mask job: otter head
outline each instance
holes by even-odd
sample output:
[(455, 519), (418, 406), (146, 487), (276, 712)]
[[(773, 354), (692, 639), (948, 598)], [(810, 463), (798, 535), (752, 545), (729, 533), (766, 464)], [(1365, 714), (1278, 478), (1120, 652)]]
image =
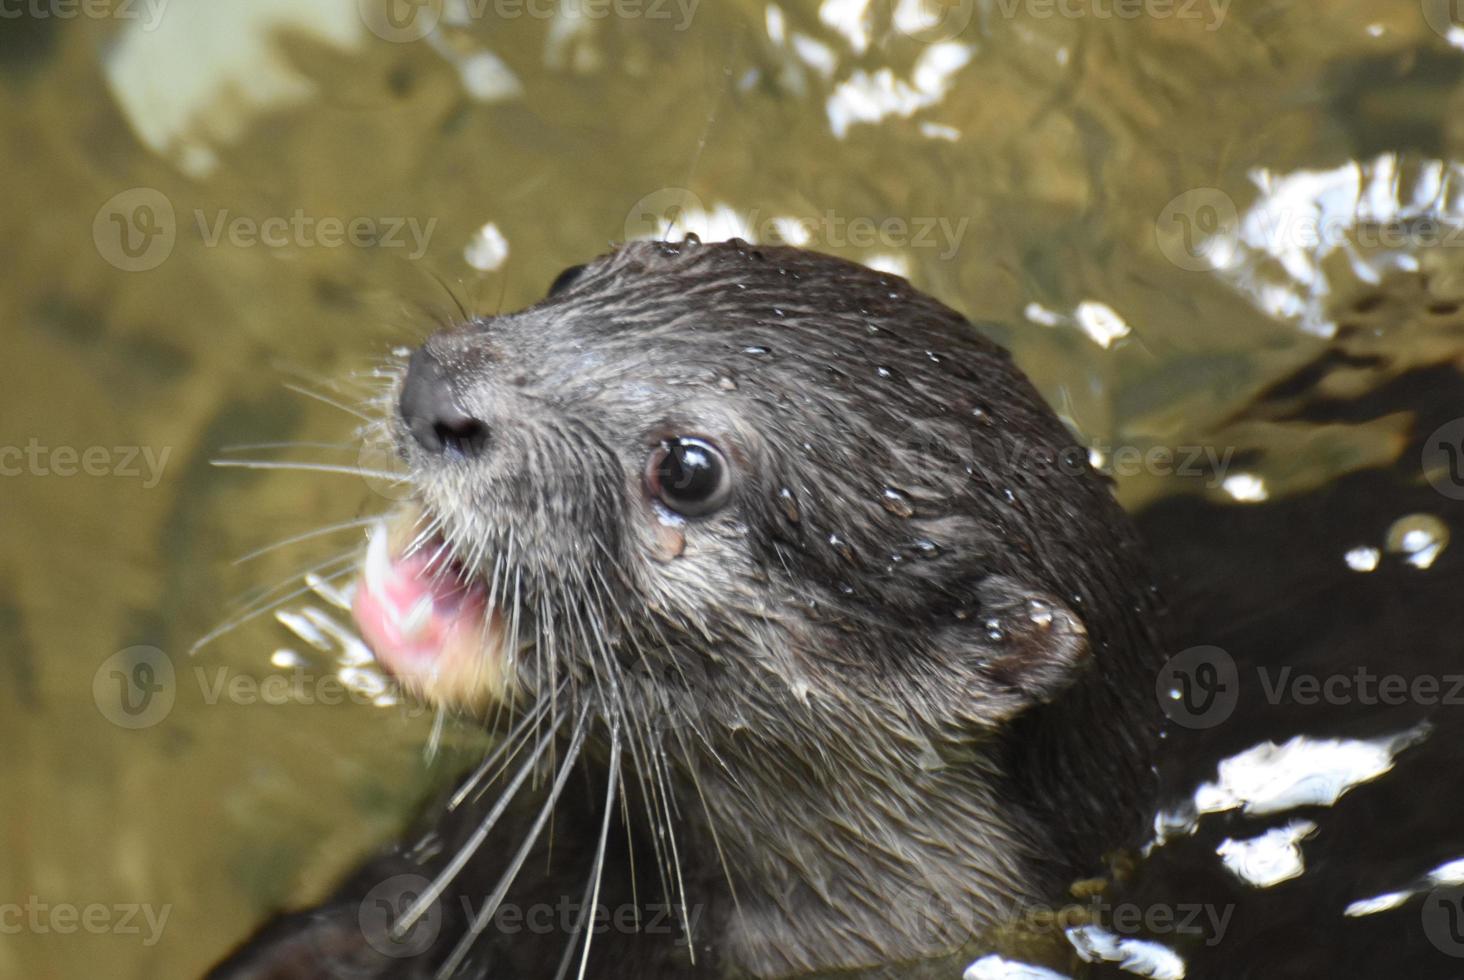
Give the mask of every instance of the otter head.
[[(430, 700), (473, 708), (564, 699), (644, 748), (702, 786), (686, 820), (717, 835), (746, 916), (756, 917), (760, 888), (777, 908), (801, 893), (833, 933), (855, 935), (869, 923), (837, 921), (841, 908), (869, 916), (912, 880), (964, 878), (983, 919), (1035, 888), (1031, 879), (1095, 856), (1146, 767), (1148, 688), (1136, 672), (1154, 648), (1147, 583), (1125, 520), (1082, 452), (1007, 356), (955, 313), (891, 275), (801, 250), (688, 242), (631, 244), (563, 275), (540, 304), (438, 333), (413, 354), (393, 392), (395, 437), (409, 470), (415, 500), (373, 538), (356, 604), (359, 624), (385, 666)], [(744, 930), (743, 962), (752, 973), (831, 963), (790, 923)], [(896, 939), (865, 957), (913, 953)], [(917, 857), (928, 839), (942, 839), (941, 853)]]

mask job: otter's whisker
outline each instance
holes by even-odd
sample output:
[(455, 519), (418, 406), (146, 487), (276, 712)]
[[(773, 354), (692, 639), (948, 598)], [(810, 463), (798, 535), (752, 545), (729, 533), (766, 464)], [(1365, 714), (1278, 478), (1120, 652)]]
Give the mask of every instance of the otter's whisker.
[[(607, 778), (605, 804), (600, 835), (579, 922), (576, 931), (583, 930), (585, 937), (578, 976), (579, 980), (584, 980), (588, 964), (588, 960), (595, 929), (585, 927), (590, 923), (599, 900), (609, 829), (619, 783), (621, 758), (620, 724), (617, 718), (612, 722), (610, 736), (611, 747)], [(562, 980), (570, 963), (574, 947), (572, 943), (567, 947), (554, 980)]]
[(298, 582), (303, 578), (309, 586), (312, 576), (318, 576), (330, 569), (343, 565), (347, 566), (331, 573), (336, 578), (354, 566), (360, 550), (352, 546), (329, 557), (291, 570), (273, 585), (262, 589), (248, 590), (230, 604), (230, 614), (237, 616), (261, 609), (273, 609), (285, 600), (281, 594), (298, 587)]
[(471, 321), (472, 317), (463, 301), (452, 288), (445, 278), (435, 271), (428, 270), (433, 279), (441, 286), (453, 303), (464, 323)]
[(468, 932), (452, 951), (437, 973), (438, 980), (447, 980), (457, 970), (498, 909), (542, 832), (561, 796), (569, 775), (582, 749), (588, 730), (589, 705), (581, 708), (572, 740), (559, 767), (555, 781), (532, 827), (497, 885), (470, 925)]
[(687, 895), (684, 877), (675, 830), (676, 820), (670, 808), (669, 769), (663, 750), (656, 746), (654, 750), (659, 761), (657, 772), (662, 785), (661, 797), (665, 821), (664, 828), (668, 839), (679, 899), (679, 905), (683, 928), (687, 937), (688, 943), (687, 947), (691, 962), (695, 964), (695, 944), (692, 940)]
[[(741, 905), (717, 827), (717, 823), (704, 792), (698, 768), (694, 763), (691, 748), (677, 732), (677, 741), (687, 762), (686, 767), (706, 818), (712, 841), (730, 893), (734, 908), (740, 911)], [(688, 933), (687, 940), (690, 944), (693, 938)]]
[(406, 909), (393, 925), (391, 934), (395, 938), (403, 937), (442, 894), (476, 852), (506, 810), (513, 799), (552, 742), (552, 732), (540, 741), (488, 814), (479, 824), (453, 857), (411, 906)]
[(283, 387), (296, 393), (315, 400), (365, 421), (369, 423), (376, 421), (373, 417), (330, 397), (293, 383), (285, 383)]
[(280, 461), (222, 459), (211, 459), (209, 464), (222, 468), (240, 468), (262, 470), (291, 470), (351, 475), (371, 479), (389, 480), (395, 483), (405, 483), (410, 481), (411, 477), (406, 471), (396, 472), (366, 469), (361, 467), (333, 464)]
[(446, 716), (446, 710), (444, 706), (439, 704), (436, 709), (431, 729), (423, 751), (424, 764), (430, 766), (440, 752)]
[(359, 451), (358, 442), (279, 441), (269, 442), (241, 443), (223, 446), (217, 450), (222, 453), (234, 453), (250, 451), (260, 451), (294, 449), (319, 449)]
[(491, 785), (502, 771), (484, 782), (484, 775), (501, 761), (505, 765), (515, 757), (523, 744), (522, 736), (531, 725), (536, 725), (547, 709), (547, 700), (541, 699), (504, 737), (501, 742), (462, 784), (449, 800), (448, 809), (452, 810), (461, 805), (480, 783)]
[[(194, 654), (208, 644), (250, 621), (272, 612), (281, 605), (305, 594), (314, 592), (320, 581), (329, 582), (356, 573), (353, 564), (330, 574), (322, 574), (325, 569), (343, 562), (355, 562), (355, 551), (348, 554), (337, 556), (306, 571), (306, 575), (315, 576), (315, 580), (273, 599), (263, 597), (255, 602), (259, 605), (219, 625), (194, 642), (189, 648), (189, 655)], [(277, 586), (265, 594), (266, 597), (283, 586)], [(292, 575), (288, 581), (297, 577)]]
[(339, 522), (286, 538), (256, 549), (234, 560), (232, 564), (237, 566), (248, 562), (265, 554), (308, 540), (374, 524), (380, 518), (368, 517)]

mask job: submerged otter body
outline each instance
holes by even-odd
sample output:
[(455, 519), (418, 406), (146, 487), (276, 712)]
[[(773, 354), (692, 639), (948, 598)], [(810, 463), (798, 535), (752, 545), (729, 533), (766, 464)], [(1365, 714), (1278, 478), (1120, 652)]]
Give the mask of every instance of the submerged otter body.
[(657, 977), (957, 976), (960, 951), (1027, 904), (1059, 900), (1071, 879), (1100, 870), (1103, 853), (1129, 841), (1145, 824), (1157, 714), (1151, 685), (1162, 618), (1138, 542), (1104, 482), (1008, 355), (954, 312), (895, 277), (805, 250), (690, 241), (633, 243), (565, 275), (537, 306), (438, 333), (410, 358), (392, 391), (390, 428), (408, 466), (415, 501), (374, 533), (355, 604), (362, 633), (404, 686), (431, 700), (516, 722), (505, 759), (429, 813), (423, 832), (364, 865), (322, 908), (276, 920), (215, 974), (230, 977), (353, 976)]

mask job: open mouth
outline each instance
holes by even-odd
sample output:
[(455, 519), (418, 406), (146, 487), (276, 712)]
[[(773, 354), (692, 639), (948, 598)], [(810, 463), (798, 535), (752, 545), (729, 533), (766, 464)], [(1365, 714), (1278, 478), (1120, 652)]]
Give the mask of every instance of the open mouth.
[(416, 512), (408, 510), (374, 525), (352, 607), (358, 628), (380, 663), (406, 687), (433, 702), (473, 709), (503, 698), (508, 684), (501, 617), (491, 605), (485, 584), (466, 570), (452, 557), (447, 543), (438, 536), (420, 538)]

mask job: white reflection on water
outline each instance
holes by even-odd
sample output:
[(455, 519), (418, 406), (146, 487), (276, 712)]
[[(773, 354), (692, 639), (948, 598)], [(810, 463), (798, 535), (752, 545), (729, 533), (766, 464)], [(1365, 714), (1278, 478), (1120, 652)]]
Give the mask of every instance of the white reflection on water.
[(1430, 248), (1455, 243), (1464, 224), (1464, 165), (1436, 160), (1407, 163), (1391, 152), (1367, 161), (1352, 161), (1331, 169), (1300, 169), (1285, 174), (1258, 167), (1249, 173), (1261, 196), (1237, 217), (1228, 200), (1214, 200), (1216, 213), (1230, 216), (1212, 230), (1201, 250), (1210, 264), (1267, 314), (1317, 336), (1332, 337), (1336, 331), (1325, 302), (1336, 290), (1338, 273), (1365, 284), (1377, 284), (1390, 272), (1417, 272), (1420, 268), (1420, 254)]
[(1256, 837), (1238, 840), (1226, 837), (1216, 849), (1225, 867), (1243, 881), (1261, 888), (1269, 887), (1299, 876), (1304, 872), (1305, 866), (1299, 842), (1315, 833), (1317, 825), (1311, 821), (1295, 820), (1283, 826), (1273, 828)]
[(1067, 980), (1065, 975), (1043, 967), (1008, 960), (995, 954), (982, 957), (969, 966), (963, 976), (963, 980)]
[(1184, 961), (1170, 949), (1156, 942), (1132, 938), (1121, 938), (1099, 926), (1087, 925), (1064, 930), (1080, 957), (1087, 962), (1111, 962), (1128, 972), (1155, 980), (1182, 980), (1186, 973)]

